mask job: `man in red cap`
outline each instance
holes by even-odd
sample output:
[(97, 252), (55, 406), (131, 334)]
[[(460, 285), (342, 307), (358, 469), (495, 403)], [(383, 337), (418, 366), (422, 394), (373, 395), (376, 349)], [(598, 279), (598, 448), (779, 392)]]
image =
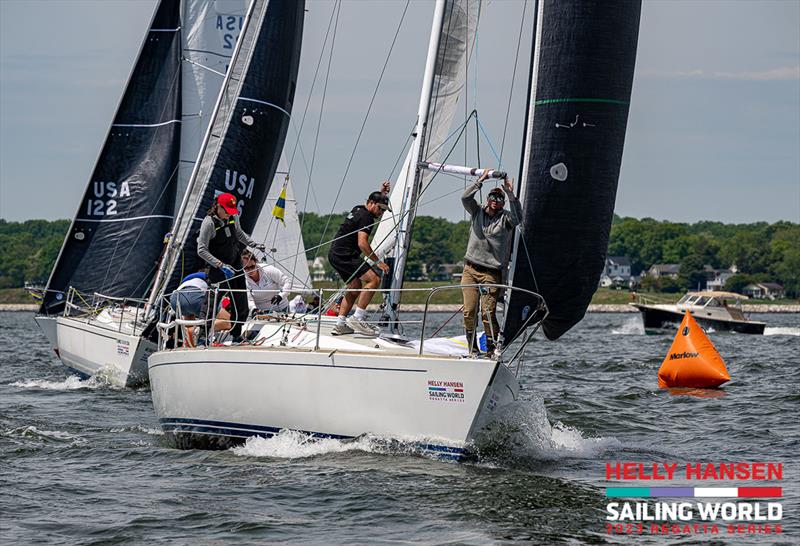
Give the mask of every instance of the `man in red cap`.
[(248, 313), (246, 286), (241, 259), (240, 243), (264, 251), (266, 246), (254, 242), (240, 227), (238, 216), (237, 200), (235, 196), (229, 193), (223, 193), (217, 197), (201, 224), (200, 231), (197, 241), (197, 254), (211, 266), (208, 277), (209, 284), (219, 284), (221, 289), (231, 289), (231, 299), (230, 312), (232, 324), (231, 334), (234, 340), (239, 338), (243, 323)]

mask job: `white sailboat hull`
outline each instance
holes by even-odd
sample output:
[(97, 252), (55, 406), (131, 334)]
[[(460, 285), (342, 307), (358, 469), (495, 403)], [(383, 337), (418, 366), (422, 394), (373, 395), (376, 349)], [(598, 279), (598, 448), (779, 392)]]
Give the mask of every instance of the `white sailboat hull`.
[(414, 443), (421, 449), (449, 459), (461, 459), (474, 436), (490, 422), (497, 409), (513, 402), (518, 396), (518, 382), (504, 365), (489, 360), (403, 355), (370, 354), (324, 350), (314, 351), (256, 347), (211, 348), (155, 352), (149, 359), (151, 388), (155, 411), (167, 436), (179, 447), (225, 448), (253, 436), (268, 437), (283, 429), (301, 431), (315, 436), (346, 439), (368, 434)]
[(58, 355), (59, 357), (57, 335), (57, 318), (52, 316), (41, 315), (37, 315), (33, 318), (46, 338), (50, 346), (54, 351), (57, 357)]
[(147, 357), (158, 349), (155, 343), (136, 335), (111, 329), (94, 323), (67, 317), (57, 317), (58, 353), (65, 366), (80, 375), (88, 378), (102, 373), (105, 380), (116, 386), (127, 387), (139, 386), (148, 382), (147, 367)]

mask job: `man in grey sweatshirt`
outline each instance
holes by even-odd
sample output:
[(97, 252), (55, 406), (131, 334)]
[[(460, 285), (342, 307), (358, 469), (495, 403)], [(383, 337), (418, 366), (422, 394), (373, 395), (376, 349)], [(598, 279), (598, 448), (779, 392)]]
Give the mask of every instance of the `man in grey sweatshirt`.
[[(488, 193), (486, 206), (480, 206), (474, 197), (488, 176), (488, 168), (475, 183), (467, 188), (461, 199), (464, 207), (471, 217), (470, 233), (464, 261), (464, 267), (461, 285), (490, 284), (502, 284), (502, 271), (506, 267), (513, 230), (519, 224), (522, 217), (521, 206), (513, 191), (513, 181), (505, 177), (502, 189), (496, 187)], [(485, 288), (481, 299), (482, 311), (482, 320), (487, 340), (487, 355), (494, 356), (495, 340), (499, 334), (499, 326), (496, 316), (497, 288)], [(478, 351), (475, 341), (476, 325), (479, 290), (475, 286), (462, 288), (464, 303), (464, 322), (468, 345), (472, 354)], [(510, 203), (510, 211), (504, 209), (506, 194)]]

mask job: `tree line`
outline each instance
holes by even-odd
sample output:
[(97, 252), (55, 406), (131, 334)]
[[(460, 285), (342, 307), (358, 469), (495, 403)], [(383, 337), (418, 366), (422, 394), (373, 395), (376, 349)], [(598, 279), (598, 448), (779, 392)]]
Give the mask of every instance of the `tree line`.
[[(728, 268), (736, 264), (739, 274), (730, 279), (726, 288), (736, 290), (751, 282), (773, 281), (783, 284), (789, 296), (800, 296), (800, 224), (790, 222), (738, 224), (725, 224), (718, 222), (681, 223), (614, 216), (609, 243), (609, 255), (630, 257), (632, 264), (632, 273), (637, 276), (656, 263), (680, 263), (680, 278), (676, 281), (662, 281), (665, 286), (652, 286), (657, 289), (678, 290), (694, 287), (705, 278), (704, 267)], [(0, 219), (0, 288), (20, 287), (27, 283), (43, 283), (47, 280), (69, 225), (68, 220), (11, 222)], [(418, 216), (413, 231), (413, 242), (407, 263), (411, 272), (425, 264), (429, 269), (462, 260), (468, 239), (469, 225), (467, 221), (451, 222), (442, 218)], [(308, 259), (327, 255), (329, 245), (346, 213), (323, 215), (301, 212), (302, 231)]]

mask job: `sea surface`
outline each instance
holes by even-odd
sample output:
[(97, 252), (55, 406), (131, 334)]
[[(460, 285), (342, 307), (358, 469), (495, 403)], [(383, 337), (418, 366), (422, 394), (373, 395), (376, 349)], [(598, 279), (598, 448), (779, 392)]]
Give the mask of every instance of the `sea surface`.
[[(215, 452), (175, 450), (167, 446), (153, 412), (149, 391), (116, 389), (96, 379), (82, 381), (66, 375), (28, 313), (0, 313), (0, 544), (249, 544), (270, 543), (369, 544), (377, 543), (484, 544), (523, 542), (535, 544), (708, 544), (800, 544), (800, 315), (756, 315), (769, 324), (765, 337), (710, 332), (733, 378), (719, 391), (659, 391), (656, 373), (671, 343), (673, 335), (645, 335), (637, 314), (592, 314), (556, 343), (538, 337), (528, 352), (521, 373), (522, 401), (505, 416), (510, 433), (503, 441), (483, 449), (471, 463), (453, 463), (425, 457), (379, 439), (313, 441), (288, 431), (274, 438), (250, 440), (244, 447)], [(762, 461), (783, 462), (783, 534), (727, 536), (723, 525), (719, 535), (615, 536), (607, 534), (605, 486), (605, 466), (615, 461), (665, 462), (717, 462)]]

